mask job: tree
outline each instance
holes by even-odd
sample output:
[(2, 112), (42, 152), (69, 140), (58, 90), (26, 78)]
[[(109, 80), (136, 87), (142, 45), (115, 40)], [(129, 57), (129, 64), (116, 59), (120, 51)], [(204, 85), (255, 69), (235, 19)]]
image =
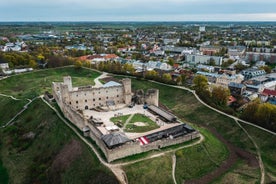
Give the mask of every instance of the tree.
[(77, 60), (74, 65), (75, 69), (79, 70), (82, 66), (82, 62), (78, 60)]
[(193, 86), (196, 92), (198, 93), (205, 92), (207, 90), (208, 86), (208, 80), (205, 76), (201, 75), (198, 75), (194, 77), (193, 82), (194, 85)]
[(178, 85), (182, 85), (182, 82), (183, 80), (181, 75), (177, 77), (176, 82)]
[(235, 62), (234, 60), (230, 59), (226, 60), (228, 61), (223, 62), (221, 66), (224, 68), (226, 68)]
[(268, 66), (262, 66), (258, 69), (262, 69), (265, 70), (266, 73), (271, 73), (271, 68)]
[(193, 82), (193, 86), (196, 92), (201, 98), (201, 99), (207, 103), (211, 103), (210, 99), (211, 95), (209, 90), (208, 87), (208, 81), (206, 77), (202, 75), (198, 75), (194, 78)]
[(246, 66), (240, 63), (239, 62), (236, 66), (235, 64), (235, 68), (238, 72), (239, 71), (243, 70), (247, 68)]
[(211, 66), (215, 66), (216, 64), (214, 59), (212, 57), (209, 62), (210, 67)]
[(147, 71), (146, 76), (146, 78), (151, 79), (155, 79), (157, 76), (157, 72), (154, 70), (150, 70), (152, 71)]
[(171, 81), (172, 79), (171, 75), (168, 73), (164, 73), (162, 76), (162, 78), (163, 82), (167, 83)]
[(174, 65), (175, 61), (173, 58), (169, 58), (168, 60), (168, 64), (172, 66)]
[(34, 60), (30, 60), (29, 62), (29, 66), (32, 68), (37, 68), (37, 62)]
[(225, 88), (220, 86), (218, 87), (214, 87), (211, 93), (212, 98), (213, 102), (219, 105), (223, 106), (227, 105), (228, 99), (230, 95), (230, 92), (228, 88)]

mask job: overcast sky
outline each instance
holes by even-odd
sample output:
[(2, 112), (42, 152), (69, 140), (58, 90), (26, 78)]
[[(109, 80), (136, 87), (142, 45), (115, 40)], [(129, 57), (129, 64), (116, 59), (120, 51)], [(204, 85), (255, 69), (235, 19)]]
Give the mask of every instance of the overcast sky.
[(276, 21), (276, 0), (1, 0), (0, 5), (0, 21)]

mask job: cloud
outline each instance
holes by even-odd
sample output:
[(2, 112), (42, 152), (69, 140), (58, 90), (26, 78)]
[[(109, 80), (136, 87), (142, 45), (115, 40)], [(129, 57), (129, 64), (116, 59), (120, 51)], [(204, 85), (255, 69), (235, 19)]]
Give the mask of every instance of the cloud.
[[(163, 18), (164, 19), (176, 20), (182, 19), (184, 20), (189, 19), (200, 20), (203, 18), (216, 19), (221, 20), (222, 18), (227, 19), (231, 17), (235, 20), (256, 18), (255, 19), (273, 20), (276, 21), (274, 14), (276, 13), (276, 0), (256, 1), (258, 0), (232, 0), (228, 1), (222, 0), (221, 1), (215, 0), (128, 0), (52, 0), (42, 1), (34, 0), (10, 0), (1, 2), (0, 11), (0, 21), (11, 20), (17, 20), (21, 19), (26, 20), (45, 20), (49, 19), (64, 20), (80, 20), (84, 19), (95, 20), (107, 20), (131, 19), (129, 18), (148, 20), (159, 19)], [(245, 15), (243, 16), (237, 16), (235, 15)]]

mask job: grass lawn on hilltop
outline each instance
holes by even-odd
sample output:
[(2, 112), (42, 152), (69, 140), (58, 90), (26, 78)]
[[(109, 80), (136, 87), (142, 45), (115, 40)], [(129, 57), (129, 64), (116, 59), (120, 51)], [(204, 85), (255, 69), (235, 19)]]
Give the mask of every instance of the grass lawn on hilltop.
[[(148, 117), (142, 114), (134, 114), (134, 115), (126, 126), (126, 128), (124, 130), (127, 132), (134, 132), (141, 133), (146, 132), (159, 128), (159, 126), (153, 121)], [(145, 126), (139, 126), (135, 125), (136, 122), (140, 122), (144, 123)]]
[(262, 157), (263, 162), (265, 166), (266, 174), (267, 174), (266, 177), (269, 182), (275, 182), (276, 184), (276, 166), (275, 168), (276, 162), (276, 136), (269, 133), (267, 133), (254, 127), (244, 124), (242, 124), (243, 126), (253, 138), (256, 143), (260, 149), (260, 150)]
[(151, 159), (139, 162), (131, 165), (126, 166), (125, 165), (123, 169), (126, 171), (127, 179), (128, 177), (128, 182), (132, 184), (151, 184), (149, 183), (156, 184), (171, 184), (173, 183), (172, 174), (172, 159), (170, 154), (165, 154), (167, 155), (163, 156), (153, 159)]
[(24, 99), (29, 98), (33, 98), (42, 94), (46, 91), (52, 92), (52, 82), (58, 82), (63, 81), (63, 76), (68, 76), (68, 75), (72, 77), (73, 86), (94, 85), (94, 79), (101, 74), (91, 70), (80, 68), (82, 69), (76, 69), (73, 67), (64, 67), (66, 68), (61, 68), (44, 70), (33, 72), (12, 76), (4, 80), (0, 81), (0, 93), (14, 96), (18, 98)]
[(110, 122), (111, 121), (116, 125), (120, 127), (124, 127), (122, 126), (126, 123), (127, 119), (132, 115), (128, 114), (130, 115), (126, 115), (114, 117), (110, 118)]
[(187, 180), (201, 177), (213, 170), (217, 168), (222, 162), (228, 158), (229, 153), (225, 145), (214, 136), (210, 132), (205, 129), (200, 128), (200, 132), (204, 135), (205, 139), (202, 143), (195, 146), (180, 150), (176, 151), (176, 177), (177, 183), (183, 183), (184, 180)]
[(0, 135), (1, 147), (0, 154), (2, 159), (3, 165), (8, 171), (10, 183), (94, 183), (118, 183), (114, 175), (108, 169), (101, 165), (95, 154), (74, 134), (72, 130), (65, 125), (48, 106), (39, 99), (37, 98), (23, 114), (19, 116), (14, 125), (0, 130)]
[(4, 125), (5, 124), (11, 120), (17, 113), (23, 109), (24, 105), (28, 103), (28, 101), (26, 100), (14, 100), (8, 97), (0, 96), (0, 114), (0, 126)]

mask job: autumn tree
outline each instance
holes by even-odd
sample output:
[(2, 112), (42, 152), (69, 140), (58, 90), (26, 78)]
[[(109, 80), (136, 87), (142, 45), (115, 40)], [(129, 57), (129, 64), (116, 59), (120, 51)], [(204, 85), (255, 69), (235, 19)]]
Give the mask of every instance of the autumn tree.
[(227, 105), (228, 99), (230, 95), (230, 92), (228, 88), (220, 87), (222, 86), (218, 86), (213, 88), (211, 94), (213, 102), (216, 104), (223, 106)]
[(156, 71), (154, 70), (150, 70), (152, 71), (147, 71), (146, 74), (146, 78), (149, 79), (155, 79), (158, 75)]
[(162, 76), (162, 78), (163, 82), (167, 83), (171, 81), (172, 79), (171, 75), (168, 73), (164, 73)]
[(194, 77), (193, 82), (193, 86), (196, 92), (202, 99), (203, 100), (208, 103), (210, 103), (210, 92), (208, 88), (208, 80), (205, 76), (201, 75), (198, 75)]
[(79, 70), (79, 68), (80, 70), (82, 66), (82, 62), (78, 60), (76, 61), (75, 61), (74, 65), (75, 69)]
[(199, 93), (206, 91), (207, 91), (208, 85), (208, 80), (205, 76), (201, 75), (198, 75), (194, 77), (193, 82), (193, 86), (196, 92)]
[(262, 69), (265, 70), (266, 73), (271, 73), (271, 68), (268, 66), (262, 66), (258, 69)]

